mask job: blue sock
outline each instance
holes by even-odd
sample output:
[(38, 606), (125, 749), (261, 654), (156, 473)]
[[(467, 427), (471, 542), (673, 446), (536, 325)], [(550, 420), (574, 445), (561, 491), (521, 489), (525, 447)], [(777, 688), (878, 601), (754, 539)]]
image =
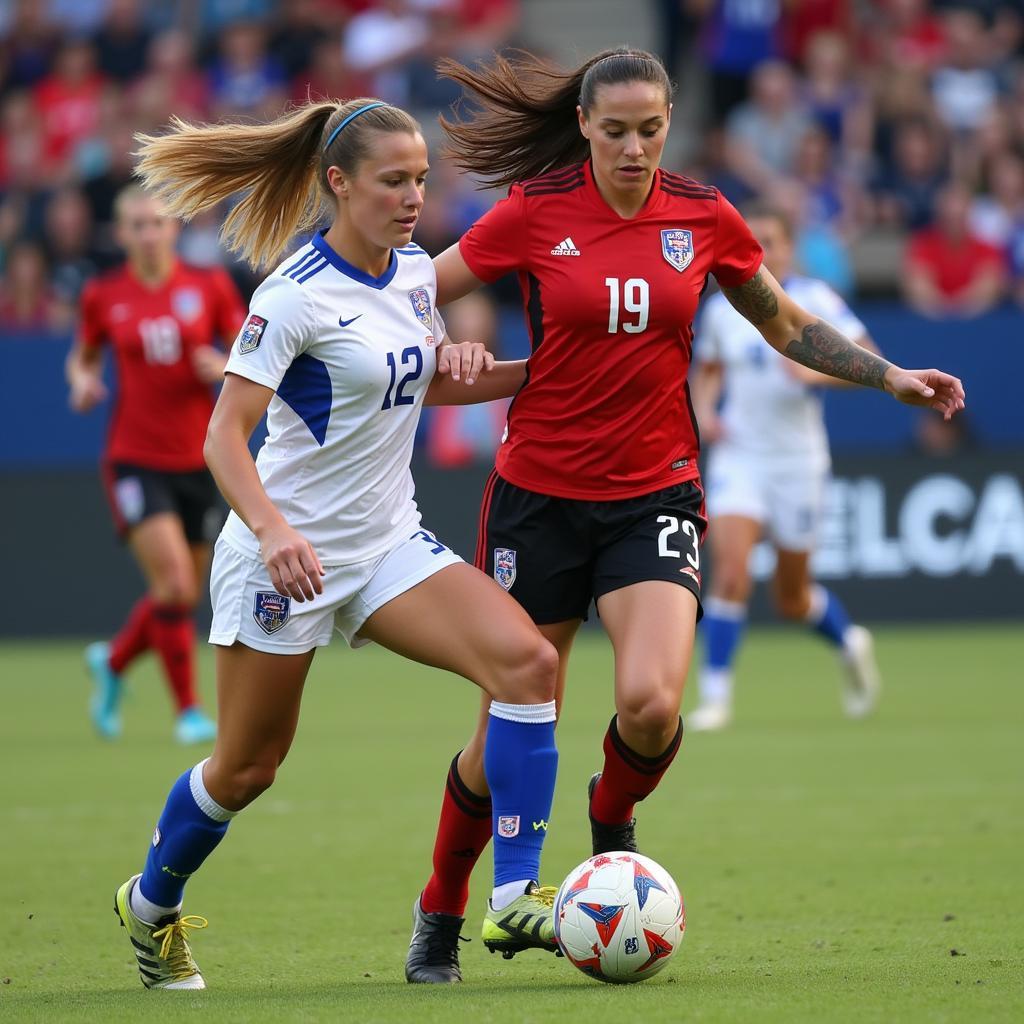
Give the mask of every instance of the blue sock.
[(558, 757), (554, 739), (555, 701), (537, 705), (508, 704), (495, 701), (491, 704), (484, 758), (485, 772), (491, 795), (494, 844), (494, 885), (498, 886), (515, 881), (538, 879), (541, 852), (548, 825), (553, 797)]
[(709, 669), (731, 669), (746, 623), (746, 606), (742, 603), (711, 597), (705, 603), (705, 612), (701, 625), (704, 635), (706, 655), (705, 662)]
[(208, 794), (202, 778), (204, 761), (182, 775), (172, 787), (157, 826), (138, 888), (144, 900), (163, 908), (180, 906), (186, 881), (201, 865), (225, 835), (230, 818), (236, 814), (219, 806)]
[(845, 635), (852, 623), (843, 605), (834, 593), (819, 585), (815, 585), (812, 590), (811, 604), (806, 621), (821, 635), (833, 645), (839, 647), (843, 647)]

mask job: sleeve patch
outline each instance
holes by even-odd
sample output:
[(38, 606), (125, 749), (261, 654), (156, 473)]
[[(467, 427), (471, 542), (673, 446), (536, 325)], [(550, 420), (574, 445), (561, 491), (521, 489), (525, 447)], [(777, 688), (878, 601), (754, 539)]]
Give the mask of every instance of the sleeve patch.
[(238, 351), (242, 355), (255, 351), (259, 346), (269, 321), (252, 313), (248, 318), (243, 326), (238, 338)]

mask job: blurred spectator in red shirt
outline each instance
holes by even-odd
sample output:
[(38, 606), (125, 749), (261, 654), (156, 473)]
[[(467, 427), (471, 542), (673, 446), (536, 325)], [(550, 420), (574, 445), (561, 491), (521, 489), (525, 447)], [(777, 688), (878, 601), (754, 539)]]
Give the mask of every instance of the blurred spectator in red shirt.
[(1006, 261), (1002, 250), (983, 241), (971, 232), (969, 221), (971, 195), (964, 186), (954, 183), (945, 187), (938, 195), (935, 225), (913, 234), (908, 246), (904, 271), (904, 294), (907, 301), (915, 310), (928, 317), (971, 316), (986, 312), (1002, 300), (1006, 291)]
[(70, 311), (61, 310), (49, 285), (46, 262), (41, 247), (35, 242), (23, 240), (12, 245), (0, 283), (0, 324), (6, 332), (53, 331), (69, 325), (72, 317)]
[(875, 30), (866, 41), (869, 50), (877, 52), (891, 67), (901, 67), (921, 72), (928, 72), (941, 61), (947, 49), (946, 38), (942, 23), (933, 12), (931, 0), (874, 0), (882, 15)]
[(141, 121), (149, 127), (164, 126), (172, 113), (186, 120), (204, 120), (208, 117), (210, 85), (206, 74), (196, 66), (194, 48), (191, 38), (181, 29), (168, 29), (153, 38), (149, 46), (146, 72), (132, 87), (131, 104)]
[(100, 106), (105, 86), (105, 78), (96, 68), (96, 49), (85, 40), (70, 40), (65, 42), (57, 52), (53, 72), (36, 85), (34, 92), (35, 104), (42, 122), (44, 137), (44, 155), (50, 166), (58, 166), (73, 154), (75, 146), (96, 131), (100, 117)]

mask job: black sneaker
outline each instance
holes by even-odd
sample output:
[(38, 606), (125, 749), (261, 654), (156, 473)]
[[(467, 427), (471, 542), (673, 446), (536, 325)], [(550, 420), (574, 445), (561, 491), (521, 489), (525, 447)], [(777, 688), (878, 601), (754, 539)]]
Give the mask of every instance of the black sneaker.
[[(608, 825), (597, 822), (589, 812), (588, 802), (588, 814), (591, 826), (593, 856), (620, 851), (638, 853), (635, 832), (636, 819), (632, 818), (627, 822), (616, 825)], [(592, 800), (594, 790), (603, 773), (597, 772), (591, 778), (588, 784), (588, 800)]]
[(428, 913), (422, 910), (419, 897), (416, 898), (413, 913), (413, 931), (405, 967), (406, 978), (409, 983), (444, 984), (462, 982), (459, 960), (459, 940), (464, 918), (442, 913)]

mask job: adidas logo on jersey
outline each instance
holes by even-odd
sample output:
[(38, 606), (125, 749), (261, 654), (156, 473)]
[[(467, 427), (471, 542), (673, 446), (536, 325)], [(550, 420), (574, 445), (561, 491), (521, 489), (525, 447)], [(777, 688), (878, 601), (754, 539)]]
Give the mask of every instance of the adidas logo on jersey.
[(551, 250), (551, 255), (562, 256), (580, 256), (581, 252), (576, 247), (571, 237), (567, 237)]

